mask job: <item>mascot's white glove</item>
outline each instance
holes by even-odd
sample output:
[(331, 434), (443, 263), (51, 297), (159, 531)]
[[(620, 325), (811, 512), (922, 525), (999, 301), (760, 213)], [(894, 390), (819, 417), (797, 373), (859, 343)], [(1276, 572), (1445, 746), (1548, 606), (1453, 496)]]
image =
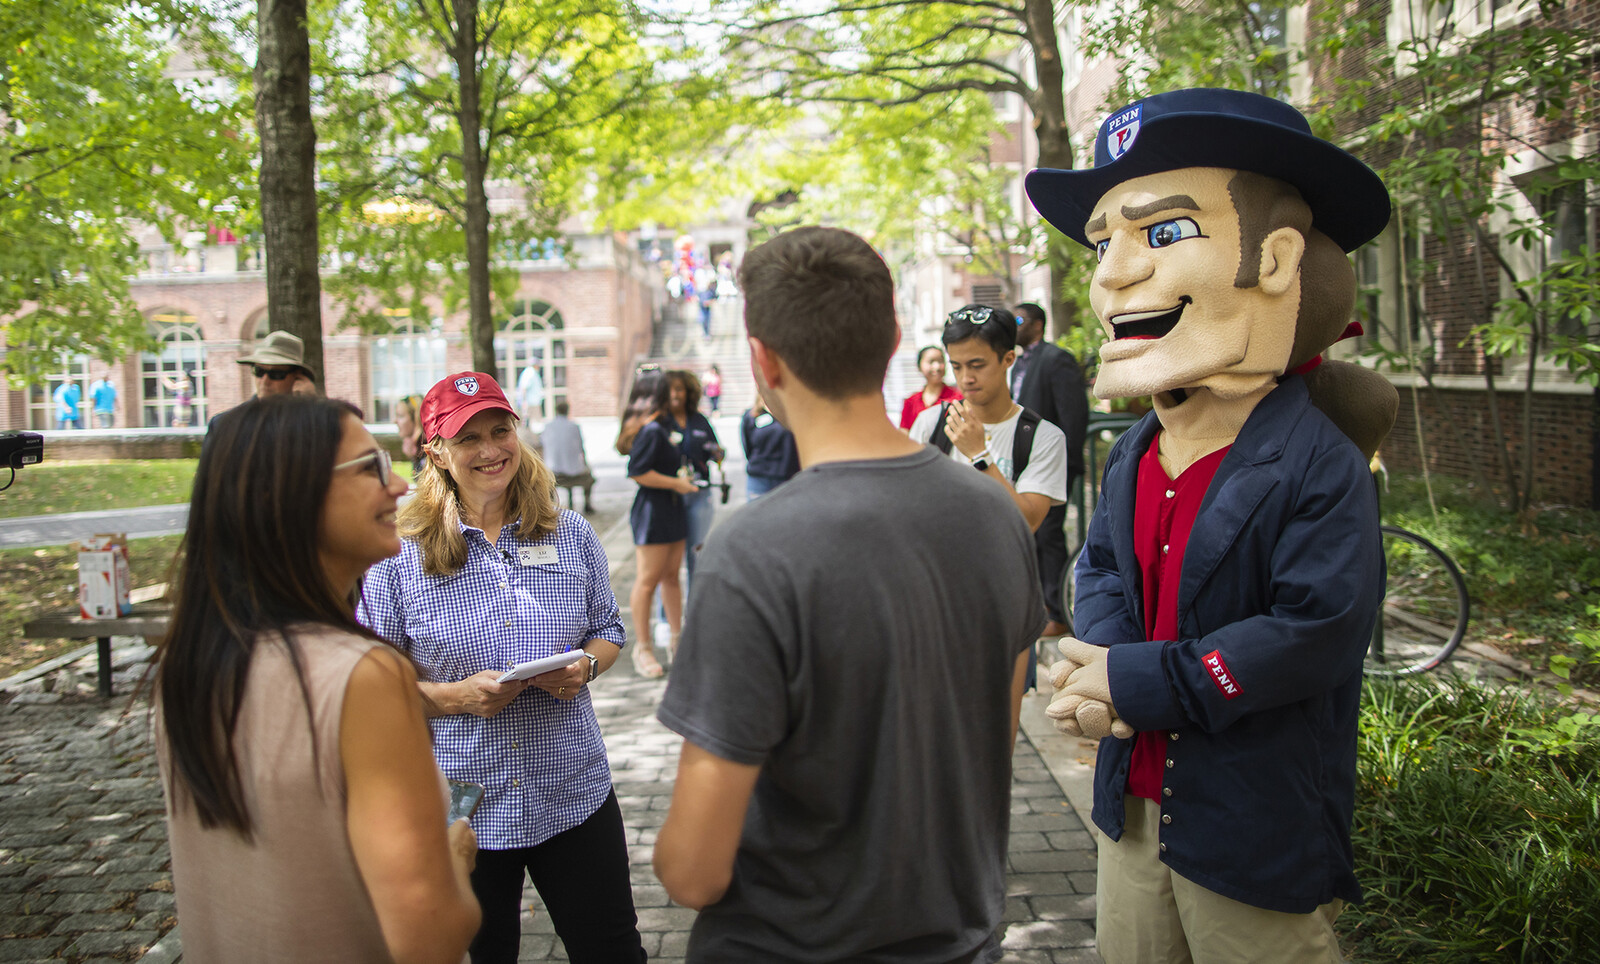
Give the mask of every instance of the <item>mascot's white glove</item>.
[(1106, 659), (1107, 649), (1067, 636), (1057, 643), (1065, 659), (1050, 667), (1051, 681), (1057, 692), (1056, 698), (1045, 711), (1054, 722), (1058, 730), (1069, 735), (1098, 740), (1108, 736), (1126, 739), (1133, 737), (1134, 729), (1117, 717), (1111, 703)]

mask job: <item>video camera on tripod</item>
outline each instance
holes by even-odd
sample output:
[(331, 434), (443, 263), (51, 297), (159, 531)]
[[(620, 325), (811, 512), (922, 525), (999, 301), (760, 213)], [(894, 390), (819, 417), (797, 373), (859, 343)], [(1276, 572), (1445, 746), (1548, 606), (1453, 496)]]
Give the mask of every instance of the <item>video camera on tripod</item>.
[(16, 470), (30, 464), (35, 464), (43, 460), (43, 436), (38, 433), (14, 431), (0, 432), (0, 463), (10, 471), (6, 484), (0, 486), (0, 492), (9, 488), (14, 481)]

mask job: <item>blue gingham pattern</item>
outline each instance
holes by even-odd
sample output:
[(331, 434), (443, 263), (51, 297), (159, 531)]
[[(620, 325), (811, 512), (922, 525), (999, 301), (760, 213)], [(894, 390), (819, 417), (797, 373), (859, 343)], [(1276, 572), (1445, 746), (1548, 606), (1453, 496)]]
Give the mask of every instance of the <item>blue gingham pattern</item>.
[[(508, 524), (492, 545), (481, 530), (462, 525), (468, 548), (467, 563), (449, 579), (423, 574), (419, 546), (407, 539), (399, 554), (372, 567), (365, 578), (358, 615), (363, 623), (412, 657), (424, 681), (454, 682), (484, 670), (506, 670), (517, 664), (582, 646), (586, 641), (600, 637), (622, 647), (625, 635), (603, 548), (583, 516), (563, 509), (556, 532), (542, 539), (519, 538)], [(611, 776), (603, 742), (587, 686), (575, 700), (561, 701), (531, 686), (492, 718), (463, 714), (431, 718), (435, 756), (447, 777), (482, 784), (487, 792), (471, 822), (481, 848), (497, 850), (533, 846), (583, 822), (597, 810), (610, 792)], [(522, 565), (518, 549), (555, 547), (556, 562)]]

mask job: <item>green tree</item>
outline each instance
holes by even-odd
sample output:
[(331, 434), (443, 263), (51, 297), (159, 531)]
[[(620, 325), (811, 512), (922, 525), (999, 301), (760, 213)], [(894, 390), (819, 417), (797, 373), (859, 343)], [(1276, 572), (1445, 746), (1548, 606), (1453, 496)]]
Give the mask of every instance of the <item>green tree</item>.
[(373, 2), (340, 5), (323, 38), (326, 114), (322, 173), (334, 191), (326, 222), (327, 246), (338, 253), (337, 275), (328, 284), (350, 319), (370, 329), (383, 328), (394, 313), (426, 318), (425, 301), (437, 296), (448, 313), (467, 305), (474, 367), (494, 372), (494, 307), (512, 292), (517, 279), (508, 262), (561, 253), (561, 221), (580, 202), (597, 203), (629, 148), (650, 149), (633, 138), (654, 128), (649, 114), (660, 105), (653, 53), (640, 42), (646, 20), (625, 0), (419, 0), (397, 4)]
[[(1011, 276), (1013, 251), (1045, 249), (1043, 236), (1030, 236), (1013, 210), (989, 153), (993, 138), (1003, 130), (987, 99), (1004, 93), (1019, 96), (1032, 114), (1040, 167), (1073, 168), (1074, 158), (1067, 122), (1056, 20), (1058, 5), (1051, 0), (923, 2), (912, 0), (839, 0), (818, 4), (764, 0), (723, 0), (712, 5), (713, 17), (731, 20), (733, 42), (751, 76), (747, 83), (766, 95), (791, 104), (804, 103), (822, 108), (839, 143), (823, 155), (835, 157), (845, 145), (860, 150), (857, 161), (842, 171), (860, 173), (866, 212), (891, 211), (903, 228), (918, 216), (970, 246), (975, 260), (1004, 280)], [(1062, 298), (1062, 261), (1052, 259), (1052, 316), (1060, 326), (1073, 310)]]
[(197, 45), (172, 40), (178, 28), (199, 20), (199, 11), (184, 4), (163, 2), (134, 6), (100, 0), (0, 3), (0, 315), (7, 351), (0, 363), (14, 384), (35, 382), (58, 365), (62, 354), (86, 353), (108, 361), (149, 344), (149, 335), (129, 292), (128, 279), (143, 268), (136, 234), (148, 225), (177, 245), (185, 233), (212, 225), (237, 229), (252, 198), (247, 186), (250, 147), (248, 105), (230, 85), (216, 83), (201, 72), (168, 70), (176, 60), (193, 67), (203, 60)]
[(259, 0), (256, 31), (257, 59), (254, 74), (256, 123), (261, 146), (259, 179), (268, 310), (272, 328), (290, 331), (303, 339), (305, 364), (319, 384), (324, 384), (322, 356), (321, 287), (318, 238), (318, 200), (315, 174), (316, 133), (311, 111), (311, 59), (306, 0)]

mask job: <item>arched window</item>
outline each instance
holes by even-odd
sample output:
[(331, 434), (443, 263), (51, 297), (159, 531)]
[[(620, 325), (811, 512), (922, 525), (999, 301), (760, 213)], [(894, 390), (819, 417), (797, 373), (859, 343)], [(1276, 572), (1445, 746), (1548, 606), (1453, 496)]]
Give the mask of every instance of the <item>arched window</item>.
[(370, 341), (372, 388), (372, 403), (367, 415), (371, 422), (393, 422), (396, 403), (405, 397), (425, 394), (429, 388), (446, 374), (446, 343), (441, 319), (433, 319), (430, 323), (418, 324), (403, 314), (397, 314), (390, 334), (373, 337)]
[(564, 336), (564, 320), (559, 310), (543, 300), (520, 298), (513, 301), (511, 317), (504, 322), (494, 341), (499, 380), (526, 420), (541, 420), (554, 411), (555, 404), (567, 397), (567, 347)]
[(76, 384), (80, 394), (78, 409), (79, 420), (70, 427), (85, 428), (93, 426), (89, 391), (92, 381), (90, 365), (95, 364), (97, 370), (106, 366), (98, 362), (92, 362), (89, 355), (63, 355), (59, 359), (57, 369), (47, 374), (43, 385), (34, 384), (28, 388), (27, 427), (31, 430), (55, 430), (60, 423), (57, 417), (57, 405), (54, 399), (57, 389), (66, 384)]
[(205, 425), (208, 415), (204, 344), (201, 330), (196, 317), (180, 309), (159, 309), (149, 316), (151, 333), (160, 343), (160, 351), (143, 353), (141, 361), (141, 396), (142, 424), (146, 427)]

